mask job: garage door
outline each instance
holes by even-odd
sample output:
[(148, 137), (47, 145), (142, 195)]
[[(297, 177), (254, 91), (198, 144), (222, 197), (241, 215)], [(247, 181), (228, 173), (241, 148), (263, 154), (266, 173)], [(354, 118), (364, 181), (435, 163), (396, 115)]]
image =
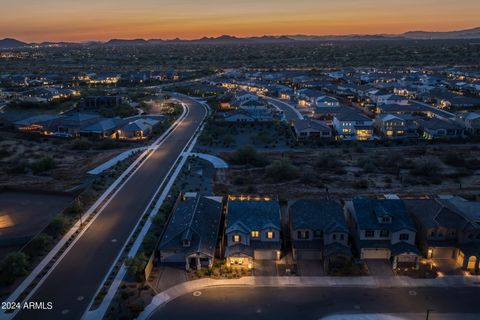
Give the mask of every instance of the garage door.
[(390, 257), (390, 251), (389, 249), (379, 248), (363, 248), (361, 251), (361, 259), (389, 259)]
[(297, 255), (297, 260), (321, 260), (322, 258), (321, 251), (319, 250), (298, 250), (296, 251)]
[(432, 258), (437, 259), (452, 259), (454, 255), (455, 248), (447, 247), (449, 248), (439, 247), (434, 247), (436, 248), (432, 248)]
[(407, 262), (412, 263), (416, 261), (417, 256), (415, 255), (399, 255), (397, 259), (398, 262), (403, 262), (403, 263)]
[(255, 250), (254, 253), (254, 259), (257, 260), (275, 260), (276, 258), (276, 254), (275, 250)]

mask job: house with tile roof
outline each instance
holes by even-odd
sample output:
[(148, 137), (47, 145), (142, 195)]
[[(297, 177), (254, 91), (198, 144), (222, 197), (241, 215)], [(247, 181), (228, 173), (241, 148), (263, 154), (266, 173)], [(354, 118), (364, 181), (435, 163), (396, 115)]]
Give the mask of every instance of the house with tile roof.
[(349, 245), (349, 231), (342, 206), (337, 202), (330, 200), (298, 200), (289, 206), (290, 230), (293, 256), (296, 261), (303, 260), (319, 260), (323, 261), (324, 269), (329, 270), (330, 268), (341, 267), (353, 257)]
[(281, 225), (280, 206), (278, 201), (270, 198), (250, 197), (239, 196), (241, 197), (228, 196), (226, 213), (225, 248), (225, 256), (227, 260), (227, 265), (232, 266), (238, 266), (252, 268), (254, 267), (254, 260), (278, 260), (281, 256)]
[(421, 253), (415, 245), (416, 233), (416, 228), (414, 222), (407, 213), (405, 205), (403, 201), (397, 198), (380, 199), (362, 198), (356, 198), (350, 201), (347, 201), (345, 206), (351, 230), (354, 240), (356, 250), (361, 260), (381, 259), (390, 261), (393, 269), (400, 268), (418, 268)]
[(222, 197), (206, 196), (195, 193), (180, 194), (158, 246), (158, 251), (161, 263), (184, 263), (187, 270), (191, 268), (201, 269), (202, 267), (211, 268), (214, 261), (223, 206), (223, 201)]

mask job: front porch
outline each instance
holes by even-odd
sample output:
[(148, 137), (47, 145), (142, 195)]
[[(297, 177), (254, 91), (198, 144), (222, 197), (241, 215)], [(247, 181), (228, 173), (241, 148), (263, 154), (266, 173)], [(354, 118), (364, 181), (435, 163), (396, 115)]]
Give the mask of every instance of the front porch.
[(226, 265), (229, 267), (236, 267), (241, 268), (252, 269), (253, 267), (253, 258), (249, 256), (245, 255), (235, 255), (237, 256), (233, 256), (227, 257), (226, 261)]
[(199, 270), (203, 267), (208, 269), (212, 268), (214, 258), (200, 253), (196, 253), (188, 256), (185, 259), (186, 266), (185, 267), (187, 271), (191, 269), (192, 268)]

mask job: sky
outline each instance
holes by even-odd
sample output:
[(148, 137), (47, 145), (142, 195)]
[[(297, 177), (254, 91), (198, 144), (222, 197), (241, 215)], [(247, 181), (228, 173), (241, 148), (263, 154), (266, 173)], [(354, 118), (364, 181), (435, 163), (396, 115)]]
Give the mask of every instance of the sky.
[(298, 34), (321, 35), (401, 33), (414, 30), (445, 31), (480, 27), (480, 0), (25, 0), (0, 0), (0, 38), (10, 37), (29, 42), (48, 41), (78, 41), (143, 38), (148, 39), (156, 38), (169, 39), (177, 38), (192, 39), (207, 36), (233, 35), (237, 36), (274, 35), (291, 35)]

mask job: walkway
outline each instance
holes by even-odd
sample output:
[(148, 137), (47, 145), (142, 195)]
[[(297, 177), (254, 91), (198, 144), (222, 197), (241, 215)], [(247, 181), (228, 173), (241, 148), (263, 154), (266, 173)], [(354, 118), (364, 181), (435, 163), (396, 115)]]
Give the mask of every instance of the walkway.
[(93, 175), (97, 175), (109, 169), (117, 164), (122, 161), (126, 159), (135, 153), (143, 151), (147, 149), (147, 147), (139, 147), (141, 148), (136, 148), (125, 151), (95, 168), (87, 172), (89, 174)]
[(222, 159), (216, 156), (208, 154), (202, 153), (191, 153), (192, 156), (195, 156), (210, 162), (216, 169), (228, 169), (229, 167), (228, 163), (226, 162)]

